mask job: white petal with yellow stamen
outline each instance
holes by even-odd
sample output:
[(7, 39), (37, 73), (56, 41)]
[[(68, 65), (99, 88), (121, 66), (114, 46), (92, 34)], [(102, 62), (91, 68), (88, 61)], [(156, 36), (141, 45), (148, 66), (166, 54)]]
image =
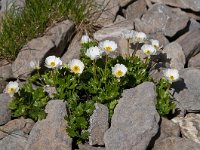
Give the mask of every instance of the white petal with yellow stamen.
[(127, 67), (125, 65), (121, 64), (117, 64), (113, 67), (112, 68), (112, 73), (115, 77), (119, 78), (125, 76), (125, 75), (127, 71)]
[(45, 61), (45, 65), (47, 68), (51, 68), (52, 69), (57, 68), (62, 65), (62, 62), (60, 58), (55, 56), (51, 56), (47, 57)]
[(155, 47), (153, 48), (159, 49), (160, 45), (159, 47), (159, 41), (157, 40), (151, 39), (150, 42), (151, 40), (151, 45)]
[(99, 47), (108, 54), (108, 53), (112, 52), (116, 50), (118, 46), (117, 45), (114, 41), (105, 40), (105, 41), (99, 43)]
[(74, 59), (70, 61), (68, 65), (69, 68), (71, 72), (75, 73), (76, 74), (81, 74), (83, 71), (85, 66), (84, 66), (83, 62), (78, 59)]
[(13, 97), (13, 95), (19, 91), (19, 84), (15, 81), (16, 82), (10, 81), (7, 85), (4, 91), (4, 92), (8, 94), (12, 97)]
[(177, 69), (166, 69), (162, 72), (164, 72), (164, 76), (170, 81), (172, 82), (178, 80), (179, 78), (179, 73)]
[(94, 47), (90, 47), (88, 50), (87, 48), (86, 55), (87, 56), (92, 60), (94, 60), (100, 58), (102, 53), (100, 49), (96, 46)]
[(144, 44), (141, 48), (142, 51), (147, 55), (152, 55), (156, 54), (156, 48), (155, 50), (154, 46), (146, 44)]

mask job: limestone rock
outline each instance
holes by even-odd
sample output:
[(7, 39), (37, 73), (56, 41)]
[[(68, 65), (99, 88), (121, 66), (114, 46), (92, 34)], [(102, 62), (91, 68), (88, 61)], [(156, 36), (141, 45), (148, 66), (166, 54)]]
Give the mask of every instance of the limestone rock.
[(199, 53), (193, 57), (190, 58), (188, 62), (188, 67), (192, 67), (200, 69), (200, 53)]
[(3, 92), (6, 87), (6, 85), (9, 83), (7, 81), (3, 80), (0, 79), (0, 94), (3, 93)]
[(11, 120), (11, 113), (8, 107), (9, 102), (11, 99), (11, 97), (7, 94), (0, 94), (0, 125), (2, 125), (6, 123)]
[(13, 77), (12, 72), (12, 65), (11, 64), (7, 64), (7, 65), (0, 66), (0, 79), (5, 79), (3, 80), (8, 79)]
[[(158, 123), (160, 118), (156, 110), (155, 105), (156, 96), (155, 87), (154, 83), (149, 82), (145, 82), (132, 89), (124, 90), (121, 98), (119, 100), (118, 104), (115, 109), (114, 112), (111, 123), (111, 127), (107, 131), (104, 136), (104, 140), (106, 149), (111, 150), (143, 150), (147, 148), (151, 139), (158, 131)], [(145, 91), (149, 91), (147, 92), (144, 94)]]
[(0, 12), (5, 12), (5, 11), (10, 9), (13, 5), (17, 8), (15, 9), (19, 8), (23, 8), (25, 5), (25, 0), (1, 0), (1, 10), (0, 8), (1, 11)]
[(25, 134), (29, 134), (29, 133), (31, 130), (34, 124), (34, 121), (30, 119), (18, 118), (20, 119), (15, 119), (10, 121), (6, 124), (2, 126), (0, 126), (0, 139), (2, 139), (11, 134), (17, 132), (23, 132), (24, 136)]
[(200, 11), (200, 1), (198, 0), (191, 0), (193, 1), (185, 0), (150, 0), (153, 2), (158, 3), (162, 3), (168, 5), (175, 6), (173, 7), (178, 7), (186, 9), (190, 9), (194, 11), (198, 11), (196, 12)]
[(66, 103), (60, 100), (52, 100), (48, 102), (48, 103), (45, 110), (48, 114), (46, 118), (46, 119), (36, 122), (33, 128), (30, 133), (30, 135), (28, 139), (28, 144), (25, 149), (26, 150), (38, 150), (36, 149), (45, 150), (53, 150), (57, 149), (62, 150), (71, 150), (72, 148), (72, 139), (67, 135), (66, 130), (67, 123), (65, 119), (63, 118), (67, 115), (66, 108)]
[(119, 5), (122, 7), (126, 6), (135, 0), (117, 0), (119, 1)]
[(200, 71), (199, 69), (191, 68), (186, 68), (188, 69), (183, 69), (179, 72), (181, 80), (178, 81), (173, 84), (173, 88), (175, 89), (174, 96), (177, 102), (177, 106), (176, 107), (182, 110), (186, 110), (190, 112), (191, 111), (195, 111), (200, 110), (200, 81)]
[(27, 143), (27, 135), (26, 135), (21, 131), (17, 131), (19, 132), (12, 133), (12, 134), (7, 136), (1, 140), (0, 141), (0, 146), (1, 150), (24, 150), (25, 147)]
[(181, 46), (176, 42), (171, 42), (173, 43), (168, 44), (163, 50), (162, 52), (166, 54), (167, 58), (168, 59), (170, 60), (169, 64), (169, 68), (174, 68), (179, 70), (184, 68), (186, 62), (184, 53)]
[(200, 131), (200, 114), (195, 114), (192, 113), (188, 114), (184, 117), (176, 117), (171, 120), (176, 123), (180, 126), (181, 129), (181, 132), (182, 136), (191, 140), (200, 144), (200, 133), (199, 135)]
[(144, 0), (139, 0), (137, 1), (136, 1), (128, 6), (126, 10), (126, 19), (131, 20), (135, 20), (133, 19), (140, 18), (147, 10), (146, 5), (146, 1)]
[(90, 134), (89, 139), (89, 144), (92, 145), (104, 145), (104, 141), (103, 140), (104, 134), (108, 128), (109, 127), (108, 120), (109, 115), (108, 108), (102, 104), (96, 103), (95, 104), (95, 109), (91, 117), (90, 118), (90, 125), (89, 130)]
[(200, 23), (195, 20), (196, 19), (191, 18), (190, 21), (189, 30), (200, 29)]
[(76, 150), (107, 150), (103, 147), (98, 147), (94, 146), (96, 147), (92, 146), (88, 145), (89, 144), (85, 144), (83, 145), (81, 144), (77, 146), (80, 148)]
[(133, 22), (131, 21), (123, 21), (125, 22), (116, 23), (114, 24), (103, 28), (94, 33), (94, 39), (97, 39), (95, 40), (100, 41), (106, 38), (111, 37), (118, 38), (120, 37), (121, 39), (122, 33), (122, 32), (128, 30), (132, 30), (133, 28)]
[(170, 138), (166, 138), (161, 141), (154, 146), (153, 150), (199, 150), (200, 148), (200, 144), (197, 143), (187, 139), (183, 138), (173, 137), (168, 137)]
[(66, 45), (68, 41), (70, 41), (72, 35), (75, 29), (74, 30), (74, 25), (71, 21), (67, 20), (60, 23), (54, 27), (48, 30), (45, 36), (37, 38), (32, 40), (25, 46), (22, 49), (19, 53), (16, 59), (12, 65), (12, 69), (14, 77), (18, 77), (23, 78), (27, 77), (33, 70), (30, 66), (30, 61), (35, 60), (39, 60), (43, 66), (43, 62), (46, 57), (52, 55), (56, 55), (58, 58), (63, 53)]
[(81, 44), (80, 45), (81, 34), (79, 33), (77, 34), (76, 34), (74, 38), (72, 40), (67, 50), (61, 58), (61, 59), (63, 62), (64, 63), (68, 63), (73, 59), (78, 59), (80, 58), (80, 54)]
[(193, 56), (194, 56), (200, 52), (200, 29), (194, 29), (196, 30), (192, 30), (186, 33), (180, 37), (176, 40), (182, 47), (187, 60)]
[(119, 9), (119, 5), (117, 0), (95, 0), (95, 8), (94, 13), (96, 13), (92, 16), (95, 18), (97, 18), (97, 23), (102, 25), (103, 26), (109, 25), (113, 23), (117, 14), (117, 13)]
[(172, 37), (179, 31), (185, 28), (186, 27), (189, 20), (189, 18), (186, 13), (182, 12), (180, 9), (176, 8), (171, 8), (165, 5), (161, 4), (158, 4), (154, 5), (145, 13), (141, 19), (135, 19), (135, 26), (136, 30), (145, 32), (146, 33), (150, 33), (163, 32), (163, 34), (167, 36)]

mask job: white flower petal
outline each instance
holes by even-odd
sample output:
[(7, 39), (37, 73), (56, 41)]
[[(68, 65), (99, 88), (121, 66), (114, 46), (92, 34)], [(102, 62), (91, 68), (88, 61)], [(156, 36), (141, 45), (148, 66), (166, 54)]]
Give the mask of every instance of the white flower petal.
[(115, 77), (119, 78), (125, 76), (125, 75), (127, 71), (127, 67), (125, 65), (121, 64), (117, 64), (113, 67), (112, 68), (112, 73)]
[(156, 54), (156, 50), (152, 45), (144, 44), (141, 48), (142, 51), (147, 55), (152, 55)]
[(164, 76), (170, 81), (172, 82), (178, 80), (179, 78), (179, 73), (177, 69), (166, 69), (162, 72), (164, 72)]
[(81, 43), (84, 44), (85, 43), (89, 43), (91, 40), (88, 35), (83, 35), (81, 39)]
[(15, 81), (16, 82), (10, 81), (7, 85), (4, 91), (4, 92), (8, 94), (12, 97), (13, 97), (13, 95), (19, 91), (19, 84)]
[(87, 56), (92, 60), (97, 59), (101, 57), (102, 51), (96, 46), (94, 47), (90, 47), (88, 50), (87, 48), (86, 55)]
[(68, 65), (69, 68), (71, 72), (75, 73), (76, 74), (81, 74), (83, 71), (85, 66), (84, 66), (83, 62), (78, 59), (74, 59), (70, 61)]
[(105, 52), (107, 53), (107, 54), (116, 50), (118, 46), (117, 45), (114, 41), (105, 40), (105, 41), (99, 43), (99, 47)]
[(47, 68), (51, 68), (52, 69), (60, 67), (62, 64), (62, 62), (60, 58), (55, 56), (51, 56), (47, 57), (45, 61), (45, 65)]

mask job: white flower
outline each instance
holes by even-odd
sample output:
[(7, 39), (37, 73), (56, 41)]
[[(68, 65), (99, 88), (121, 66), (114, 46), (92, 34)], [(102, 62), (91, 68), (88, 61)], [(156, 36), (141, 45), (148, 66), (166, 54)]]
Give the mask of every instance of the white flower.
[(76, 74), (81, 74), (83, 71), (85, 66), (84, 66), (83, 62), (78, 59), (74, 59), (70, 61), (68, 65), (69, 68), (71, 72), (75, 73)]
[(151, 45), (155, 47), (153, 48), (159, 49), (159, 42), (160, 41), (151, 39), (150, 42), (151, 40)]
[(142, 32), (135, 32), (135, 34), (133, 38), (133, 42), (136, 43), (144, 43), (147, 38), (146, 34)]
[(114, 41), (104, 40), (106, 41), (100, 42), (99, 47), (107, 53), (112, 52), (116, 50), (118, 46), (117, 45)]
[(119, 78), (124, 76), (125, 75), (127, 71), (127, 67), (125, 65), (121, 64), (117, 64), (113, 67), (112, 68), (112, 73), (115, 77)]
[(128, 40), (132, 39), (134, 37), (135, 33), (135, 31), (131, 30), (126, 30), (122, 32), (122, 37)]
[(10, 81), (7, 85), (4, 91), (4, 92), (9, 94), (11, 98), (12, 96), (13, 98), (13, 95), (19, 91), (19, 84), (15, 81), (16, 82)]
[(179, 78), (179, 73), (177, 69), (166, 69), (162, 72), (164, 72), (164, 76), (170, 81), (172, 82), (178, 80)]
[(53, 68), (51, 69), (57, 68), (62, 65), (62, 62), (60, 58), (55, 56), (50, 56), (46, 58), (45, 62), (45, 66), (48, 68)]
[(30, 66), (31, 68), (39, 70), (40, 68), (40, 63), (38, 59), (37, 61), (35, 60), (30, 62)]
[(141, 47), (141, 50), (147, 55), (152, 55), (156, 53), (156, 49), (151, 45), (145, 44)]
[(88, 35), (83, 35), (81, 39), (81, 43), (84, 44), (85, 43), (89, 43), (91, 40)]
[(99, 58), (100, 58), (102, 53), (100, 49), (96, 46), (94, 47), (90, 47), (88, 50), (87, 48), (86, 55), (87, 56), (92, 60)]

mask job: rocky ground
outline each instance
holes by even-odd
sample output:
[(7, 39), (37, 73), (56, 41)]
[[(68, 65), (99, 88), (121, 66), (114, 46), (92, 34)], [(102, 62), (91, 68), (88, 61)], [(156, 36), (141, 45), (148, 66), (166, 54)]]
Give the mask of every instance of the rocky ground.
[[(95, 104), (96, 109), (90, 120), (90, 134), (89, 144), (79, 145), (79, 149), (84, 150), (147, 150), (151, 149), (156, 150), (199, 150), (200, 148), (200, 113), (200, 20), (200, 0), (194, 0), (193, 1), (183, 0), (110, 0), (106, 6), (108, 0), (96, 0), (98, 4), (103, 4), (104, 8), (104, 12), (100, 15), (98, 21), (103, 27), (94, 33), (94, 39), (99, 41), (107, 39), (112, 39), (118, 43), (120, 53), (122, 54), (127, 45), (125, 40), (121, 38), (121, 33), (126, 30), (133, 30), (145, 32), (149, 38), (158, 39), (163, 47), (162, 53), (165, 54), (166, 58), (161, 58), (161, 66), (179, 69), (181, 80), (173, 84), (173, 92), (176, 104), (176, 111), (177, 115), (172, 118), (168, 119), (160, 117), (155, 107), (156, 93), (154, 83), (149, 82), (145, 82), (132, 89), (124, 90), (122, 96), (119, 100), (113, 115), (110, 128), (108, 122), (108, 111), (107, 107), (101, 104)], [(78, 58), (80, 53), (80, 34), (75, 32), (75, 24), (69, 20), (65, 20), (48, 29), (42, 37), (36, 38), (30, 41), (22, 48), (15, 61), (11, 63), (4, 60), (0, 60), (0, 150), (70, 150), (75, 148), (72, 145), (72, 140), (66, 133), (65, 129), (67, 125), (64, 117), (67, 113), (62, 101), (51, 100), (46, 107), (46, 111), (48, 115), (46, 119), (36, 122), (29, 119), (20, 118), (12, 120), (10, 112), (7, 105), (11, 99), (8, 95), (3, 93), (3, 90), (10, 79), (26, 79), (34, 69), (29, 67), (30, 60), (38, 60), (43, 63), (45, 58), (50, 55), (60, 56), (64, 63), (68, 63), (73, 58)], [(154, 79), (158, 80), (162, 76), (158, 69), (153, 69), (151, 75)], [(5, 0), (1, 0), (1, 13), (4, 9), (4, 4)]]

